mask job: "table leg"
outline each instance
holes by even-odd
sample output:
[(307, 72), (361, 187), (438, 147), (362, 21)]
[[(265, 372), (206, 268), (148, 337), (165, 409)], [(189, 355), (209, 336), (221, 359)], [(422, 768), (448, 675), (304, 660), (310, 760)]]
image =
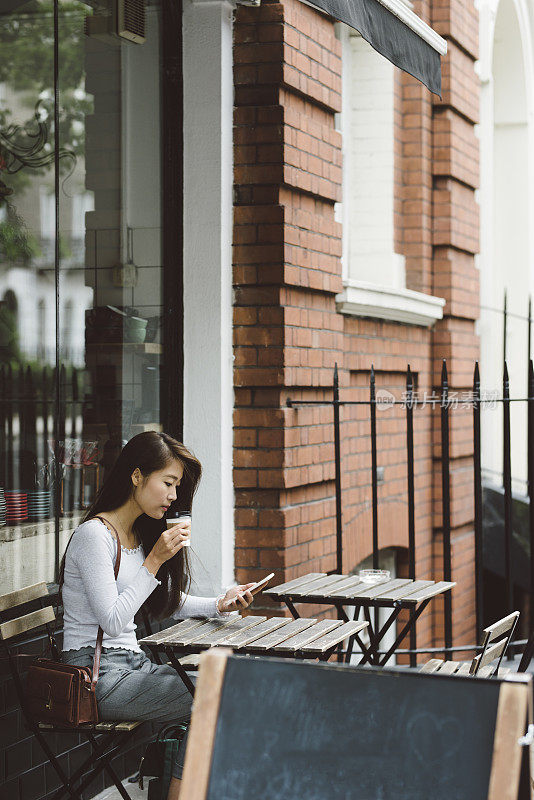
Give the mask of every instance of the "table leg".
[[(357, 639), (360, 647), (362, 646), (361, 641), (358, 635), (356, 634), (350, 636), (344, 659), (340, 648), (338, 661), (343, 661), (346, 663), (350, 663), (355, 639)], [(335, 604), (338, 612), (338, 618), (346, 622), (350, 621), (344, 607), (340, 604)], [(359, 607), (355, 608), (353, 618), (355, 621), (359, 613)]]
[[(359, 646), (362, 653), (365, 653), (366, 649), (365, 645), (359, 634), (355, 634), (352, 638), (356, 641)], [(350, 659), (352, 655), (352, 646), (350, 650), (350, 653), (348, 648), (347, 651), (345, 663), (350, 663)]]
[[(384, 666), (399, 645), (402, 640), (407, 634), (411, 628), (415, 623), (430, 601), (431, 598), (426, 599), (428, 600), (423, 601), (417, 611), (411, 611), (409, 620), (401, 631), (394, 643), (381, 660), (378, 661), (379, 666)], [(398, 611), (400, 612), (400, 607)]]
[(380, 630), (374, 632), (371, 627), (369, 609), (365, 607), (364, 612), (369, 625), (370, 646), (359, 663), (360, 666), (368, 662), (371, 664), (382, 665), (378, 651), (380, 642), (387, 631), (396, 620), (402, 609), (400, 605), (394, 609), (386, 622)]
[[(364, 616), (368, 624), (367, 630), (369, 637), (369, 647), (366, 651), (364, 647), (364, 657), (360, 664), (365, 662), (367, 660), (371, 663), (373, 663), (373, 653), (378, 649), (379, 639), (376, 638), (375, 629), (371, 620), (370, 610), (367, 606), (363, 606)], [(357, 613), (359, 617), (359, 611), (360, 607), (357, 607), (357, 611), (355, 608), (355, 619)]]
[[(349, 622), (349, 618), (343, 606), (338, 603), (333, 603), (337, 611), (338, 619), (344, 622)], [(343, 663), (346, 659), (343, 655), (343, 651), (342, 642), (340, 642), (337, 647), (337, 659), (338, 663)], [(351, 636), (349, 639), (348, 647), (352, 647), (353, 639)]]
[(300, 618), (300, 616), (293, 604), (290, 598), (285, 598), (285, 602), (288, 608), (294, 619), (296, 619)]
[(177, 658), (174, 652), (171, 648), (166, 647), (165, 650), (167, 656), (172, 665), (176, 670), (180, 676), (189, 692), (194, 698), (195, 691), (195, 687), (185, 669), (181, 664)]

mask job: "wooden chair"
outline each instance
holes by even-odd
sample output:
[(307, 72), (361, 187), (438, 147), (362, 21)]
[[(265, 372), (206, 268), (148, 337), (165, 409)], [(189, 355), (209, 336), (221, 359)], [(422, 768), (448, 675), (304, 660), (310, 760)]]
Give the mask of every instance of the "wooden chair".
[[(24, 638), (30, 631), (34, 636), (39, 628), (45, 628), (54, 654), (57, 658), (58, 650), (54, 639), (52, 624), (55, 620), (54, 610), (46, 601), (50, 597), (45, 582), (0, 596), (0, 643), (10, 666), (18, 698), (27, 727), (32, 731), (41, 746), (62, 783), (61, 787), (49, 799), (56, 800), (67, 795), (76, 800), (81, 800), (83, 790), (105, 769), (124, 800), (132, 800), (112, 766), (111, 762), (128, 743), (138, 727), (144, 723), (138, 721), (104, 722), (73, 727), (42, 723), (32, 717), (27, 708), (25, 700), (22, 664), (36, 657), (17, 652), (25, 642)], [(80, 767), (68, 777), (47, 741), (48, 736), (66, 732), (81, 734), (89, 741), (92, 751)]]
[[(461, 662), (437, 659), (431, 659), (421, 667), (420, 672), (446, 674), (469, 675), (476, 677), (483, 677), (502, 676), (511, 670), (500, 667), (503, 657), (512, 638), (520, 613), (516, 611), (505, 617), (483, 630), (484, 636), (482, 646), (482, 652), (475, 656), (471, 662)], [(498, 658), (497, 664), (492, 663)]]

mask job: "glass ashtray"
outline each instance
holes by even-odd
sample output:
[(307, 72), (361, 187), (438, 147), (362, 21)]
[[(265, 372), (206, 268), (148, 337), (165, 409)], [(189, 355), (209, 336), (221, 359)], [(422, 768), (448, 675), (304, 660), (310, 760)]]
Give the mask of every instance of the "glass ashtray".
[(358, 576), (363, 583), (369, 584), (373, 584), (382, 583), (390, 579), (390, 570), (370, 569), (364, 569), (359, 571)]

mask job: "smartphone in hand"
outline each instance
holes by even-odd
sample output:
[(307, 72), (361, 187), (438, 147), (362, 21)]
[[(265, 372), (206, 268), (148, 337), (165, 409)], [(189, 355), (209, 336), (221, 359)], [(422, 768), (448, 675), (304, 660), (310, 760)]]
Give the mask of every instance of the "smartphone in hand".
[(270, 573), (270, 574), (254, 584), (248, 591), (255, 595), (263, 590), (269, 581), (274, 577), (274, 573)]
[[(247, 591), (251, 592), (253, 596), (262, 591), (266, 586), (269, 581), (274, 577), (274, 573), (271, 573), (265, 577), (251, 586)], [(236, 601), (238, 598), (244, 596), (239, 594), (235, 597)]]

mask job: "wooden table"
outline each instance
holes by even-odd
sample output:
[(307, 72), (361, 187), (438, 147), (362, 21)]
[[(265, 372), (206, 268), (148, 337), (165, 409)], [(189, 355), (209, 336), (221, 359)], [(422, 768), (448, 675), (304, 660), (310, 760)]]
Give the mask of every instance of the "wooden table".
[(196, 654), (215, 646), (226, 646), (238, 654), (285, 657), (327, 661), (342, 641), (355, 635), (368, 626), (368, 621), (322, 620), (303, 618), (252, 616), (242, 617), (236, 614), (224, 619), (187, 619), (165, 630), (139, 640), (139, 644), (147, 646), (154, 654), (163, 651), (182, 678), (190, 692), (194, 694), (194, 685), (186, 671), (183, 661), (185, 657)]
[[(363, 656), (360, 664), (368, 663), (380, 666), (386, 664), (404, 638), (411, 630), (431, 599), (452, 589), (454, 582), (422, 580), (413, 580), (405, 578), (394, 579), (372, 585), (364, 583), (356, 576), (338, 574), (310, 573), (263, 592), (274, 600), (284, 602), (296, 620), (301, 618), (295, 607), (295, 603), (319, 604), (334, 605), (337, 609), (340, 617), (347, 624), (350, 619), (344, 607), (354, 607), (353, 618), (357, 619), (362, 608), (368, 625), (369, 645), (363, 642), (355, 630), (351, 635), (345, 657), (346, 662), (350, 661), (355, 640), (362, 650)], [(394, 623), (403, 609), (409, 609), (409, 618), (387, 652), (380, 656), (379, 647), (385, 634)], [(391, 612), (382, 627), (373, 626), (370, 613), (371, 608), (392, 608)]]

